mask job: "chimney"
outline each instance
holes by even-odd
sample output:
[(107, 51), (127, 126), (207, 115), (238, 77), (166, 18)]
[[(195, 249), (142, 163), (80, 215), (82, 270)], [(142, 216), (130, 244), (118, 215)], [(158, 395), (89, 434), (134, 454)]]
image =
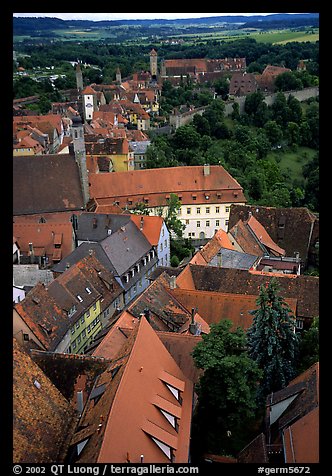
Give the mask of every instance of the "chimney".
[(144, 315), (148, 322), (150, 323), (150, 310), (146, 308), (145, 310), (144, 308)]
[(218, 266), (221, 267), (222, 267), (222, 254), (220, 249), (218, 253), (217, 252), (218, 262)]
[(210, 164), (204, 164), (203, 168), (203, 172), (204, 176), (206, 176), (210, 175)]
[(144, 230), (143, 229), (144, 223), (144, 217), (141, 217), (140, 222), (140, 231)]
[(79, 414), (79, 416), (81, 416), (83, 411), (83, 391), (78, 391), (77, 394), (77, 410)]
[(170, 289), (175, 289), (176, 287), (176, 276), (170, 276)]
[(93, 218), (93, 224), (92, 225), (95, 230), (97, 227), (97, 218), (95, 218), (97, 217)]
[(194, 318), (196, 309), (194, 308), (192, 308), (191, 313), (191, 322), (189, 326), (189, 331), (192, 335), (196, 335), (197, 330), (197, 326)]
[(195, 308), (192, 308), (191, 313), (191, 324), (195, 324), (195, 318), (194, 320), (195, 312)]
[(70, 264), (68, 261), (66, 264), (66, 268), (67, 270), (70, 266)]
[(30, 261), (33, 265), (35, 256), (34, 252), (33, 243), (31, 242), (29, 242), (29, 249)]

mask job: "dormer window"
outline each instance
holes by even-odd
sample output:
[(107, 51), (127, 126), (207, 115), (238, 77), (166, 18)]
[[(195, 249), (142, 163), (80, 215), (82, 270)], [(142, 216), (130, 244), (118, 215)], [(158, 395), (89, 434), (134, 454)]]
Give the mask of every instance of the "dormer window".
[(72, 316), (77, 310), (75, 304), (68, 312), (68, 317), (72, 317)]

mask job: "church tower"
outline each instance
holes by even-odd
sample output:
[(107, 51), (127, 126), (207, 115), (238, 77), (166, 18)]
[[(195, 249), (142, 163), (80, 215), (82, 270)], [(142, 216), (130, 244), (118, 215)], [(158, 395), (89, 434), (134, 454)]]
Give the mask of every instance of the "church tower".
[(86, 153), (84, 135), (84, 130), (82, 120), (80, 116), (74, 116), (72, 120), (72, 125), (71, 130), (73, 142), (73, 147), (76, 161), (78, 165), (81, 183), (84, 202), (85, 207), (89, 200), (89, 190), (88, 173), (86, 159)]
[(83, 90), (83, 77), (79, 62), (78, 64), (77, 62), (76, 69), (76, 79), (77, 89), (79, 92)]
[(122, 81), (121, 72), (119, 67), (117, 67), (116, 72), (116, 83), (119, 85), (121, 85)]
[(158, 67), (157, 63), (158, 59), (157, 53), (153, 48), (150, 53), (150, 72), (153, 80), (155, 80), (157, 79), (158, 71)]

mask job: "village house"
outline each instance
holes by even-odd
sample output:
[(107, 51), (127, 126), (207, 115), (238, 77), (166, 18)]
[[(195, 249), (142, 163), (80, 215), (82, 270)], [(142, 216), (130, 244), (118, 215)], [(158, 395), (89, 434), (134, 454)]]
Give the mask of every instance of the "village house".
[(25, 130), (31, 132), (31, 128), (35, 128), (39, 132), (39, 136), (37, 134), (31, 136), (33, 139), (38, 141), (40, 135), (44, 135), (42, 139), (45, 142), (45, 135), (47, 135), (47, 150), (44, 145), (45, 153), (56, 154), (62, 142), (64, 135), (64, 126), (61, 115), (57, 114), (49, 114), (45, 115), (13, 116), (13, 130), (17, 133)]
[(112, 272), (123, 289), (124, 293), (125, 305), (129, 302), (146, 288), (148, 284), (148, 277), (153, 270), (157, 267), (158, 261), (158, 257), (156, 249), (148, 240), (132, 220), (128, 219), (128, 222), (99, 242), (83, 242), (68, 256), (53, 267), (54, 273), (63, 273), (67, 268), (71, 266), (82, 258), (88, 255), (91, 250), (95, 252), (97, 257), (108, 270)]
[(134, 155), (130, 148), (129, 143), (126, 137), (120, 137), (114, 138), (108, 137), (92, 136), (85, 136), (85, 146), (87, 161), (87, 165), (89, 172), (93, 173), (112, 172), (118, 172), (134, 170)]
[(155, 249), (158, 256), (158, 266), (169, 266), (170, 262), (170, 235), (163, 218), (158, 216), (151, 216), (123, 213), (121, 214), (84, 212), (76, 219), (75, 231), (77, 246), (83, 243), (95, 243), (100, 242), (116, 231), (127, 225), (130, 221), (134, 222), (136, 226), (149, 242), (151, 246)]
[(267, 65), (261, 75), (256, 75), (257, 86), (257, 90), (259, 91), (273, 93), (275, 90), (275, 80), (277, 76), (286, 72), (290, 72), (291, 69), (283, 67), (271, 65)]
[(159, 81), (167, 80), (172, 82), (172, 84), (179, 84), (181, 80), (188, 78), (198, 82), (202, 82), (213, 81), (224, 77), (226, 73), (242, 72), (246, 70), (246, 58), (228, 58), (218, 59), (194, 58), (192, 59), (170, 59), (162, 61), (160, 67), (160, 74)]
[(319, 316), (319, 278), (312, 276), (265, 272), (251, 269), (247, 270), (231, 268), (206, 266), (192, 264), (188, 264), (176, 278), (176, 286), (181, 289), (197, 291), (205, 291), (219, 293), (227, 293), (241, 295), (259, 295), (260, 286), (265, 285), (273, 278), (276, 279), (280, 288), (280, 296), (284, 299), (297, 299), (296, 312), (296, 326), (297, 330), (308, 329), (315, 317)]
[(97, 204), (116, 204), (123, 208), (133, 209), (139, 203), (145, 204), (149, 211), (155, 215), (159, 214), (160, 208), (165, 212), (172, 193), (177, 195), (181, 203), (178, 217), (185, 226), (184, 237), (204, 239), (212, 237), (216, 230), (220, 228), (226, 231), (228, 226), (230, 207), (233, 203), (245, 204), (246, 200), (241, 185), (221, 166), (206, 166), (192, 166), (139, 170), (124, 173), (94, 174), (89, 174), (90, 186), (90, 197), (94, 199)]
[(14, 306), (13, 315), (13, 334), (20, 343), (28, 348), (33, 347), (54, 352), (71, 353), (82, 353), (92, 342), (94, 337), (102, 328), (106, 326), (116, 310), (124, 305), (122, 288), (111, 273), (105, 269), (92, 253), (59, 276), (46, 286), (39, 282), (26, 296), (24, 300)]
[(25, 264), (32, 263), (30, 264), (38, 263), (40, 268), (46, 268), (54, 264), (72, 252), (75, 246), (74, 237), (74, 231), (71, 222), (54, 223), (35, 223), (31, 222), (19, 223), (13, 223), (13, 230), (20, 248), (20, 263)]
[[(193, 383), (184, 374), (166, 349), (146, 318), (142, 316), (105, 372), (101, 373), (95, 383), (70, 444), (69, 461), (75, 463), (111, 462), (116, 463), (188, 463), (193, 394)], [(103, 357), (107, 358), (106, 351)]]
[[(267, 207), (252, 205), (248, 205), (232, 204), (230, 211), (228, 230), (229, 236), (235, 247), (238, 249), (263, 256), (267, 253), (271, 256), (275, 257), (282, 256), (282, 261), (287, 260), (291, 263), (293, 258), (293, 266), (297, 267), (300, 262), (301, 270), (305, 270), (311, 264), (315, 264), (317, 257), (319, 242), (319, 218), (306, 208), (300, 207), (281, 208), (277, 207)], [(268, 266), (272, 266), (276, 265), (277, 261), (273, 260)]]
[(257, 81), (254, 75), (250, 73), (244, 72), (239, 73), (233, 73), (230, 80), (229, 89), (229, 96), (244, 96), (256, 92), (257, 88)]

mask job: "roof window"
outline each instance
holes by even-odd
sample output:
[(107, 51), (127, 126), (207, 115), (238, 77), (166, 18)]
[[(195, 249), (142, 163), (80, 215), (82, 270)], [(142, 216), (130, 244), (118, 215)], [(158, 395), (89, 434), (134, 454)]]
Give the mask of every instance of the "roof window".
[(87, 293), (90, 294), (91, 294), (91, 290), (87, 287), (85, 288)]
[(77, 300), (78, 298), (79, 302), (83, 302), (83, 300), (81, 296), (79, 295), (77, 295)]

